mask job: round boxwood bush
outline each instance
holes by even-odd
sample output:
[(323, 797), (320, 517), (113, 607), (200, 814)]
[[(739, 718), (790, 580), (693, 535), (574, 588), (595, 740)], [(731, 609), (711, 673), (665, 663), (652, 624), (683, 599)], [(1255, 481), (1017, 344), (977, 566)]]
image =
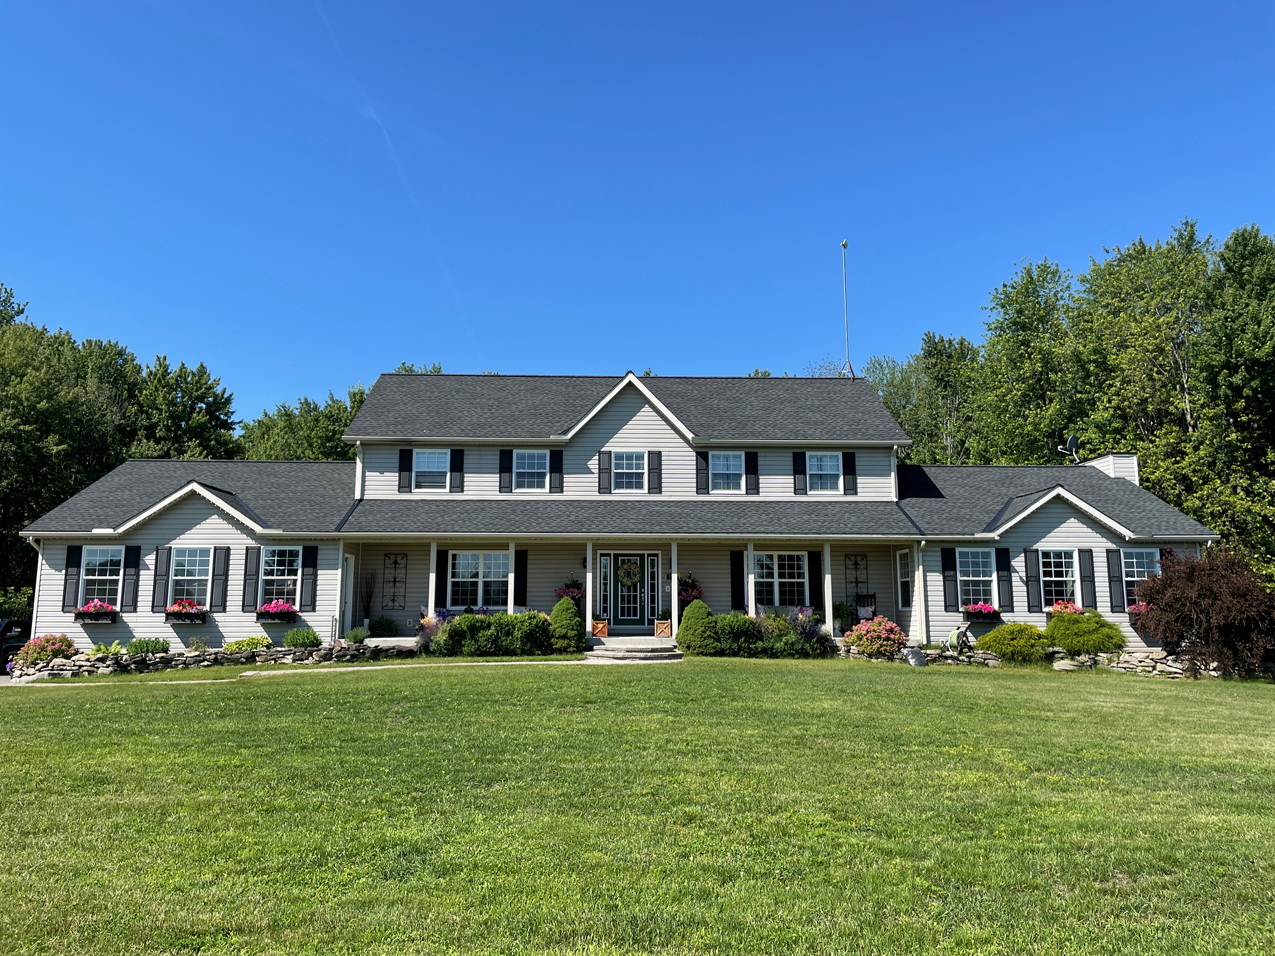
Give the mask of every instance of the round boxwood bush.
[(14, 657), (15, 666), (29, 666), (36, 663), (57, 658), (72, 658), (77, 652), (75, 645), (66, 634), (44, 634), (30, 639), (21, 647)]
[(1027, 623), (1006, 623), (995, 628), (977, 639), (977, 649), (998, 655), (1002, 660), (1015, 663), (1035, 663), (1043, 660), (1050, 642), (1039, 628)]
[(1066, 613), (1052, 615), (1044, 633), (1048, 642), (1072, 656), (1119, 652), (1125, 647), (1125, 639), (1118, 626), (1105, 618), (1097, 610), (1089, 609), (1083, 614)]
[(717, 640), (723, 655), (742, 657), (758, 657), (762, 652), (762, 633), (757, 620), (741, 612), (734, 612), (729, 614), (719, 616), (714, 619)]
[(697, 598), (689, 604), (683, 614), (676, 637), (677, 644), (684, 654), (701, 655), (718, 655), (722, 653), (722, 647), (716, 635), (716, 622), (708, 605)]
[(574, 600), (569, 597), (563, 597), (555, 604), (550, 616), (551, 644), (553, 653), (572, 653), (581, 652), (587, 647), (584, 621)]
[(386, 616), (382, 616), (370, 620), (369, 627), (370, 636), (375, 638), (394, 637), (399, 636), (398, 624), (393, 618)]
[(312, 628), (304, 627), (290, 629), (284, 636), (283, 646), (289, 648), (318, 648), (321, 644), (319, 636)]
[(881, 614), (871, 619), (859, 622), (843, 637), (843, 644), (847, 647), (855, 647), (861, 654), (891, 658), (895, 657), (908, 643), (906, 632), (894, 622)]
[(223, 646), (223, 651), (229, 653), (238, 653), (248, 651), (271, 649), (275, 646), (272, 640), (267, 636), (262, 635), (229, 642)]
[(131, 641), (128, 645), (128, 654), (163, 654), (169, 651), (170, 645), (168, 640), (160, 638), (139, 638)]

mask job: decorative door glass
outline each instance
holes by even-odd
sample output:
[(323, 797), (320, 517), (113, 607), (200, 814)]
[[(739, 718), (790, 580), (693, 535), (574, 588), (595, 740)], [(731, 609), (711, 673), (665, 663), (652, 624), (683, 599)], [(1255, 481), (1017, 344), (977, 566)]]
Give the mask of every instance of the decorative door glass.
[(643, 560), (641, 555), (616, 555), (615, 560), (615, 583), (616, 621), (628, 623), (645, 621)]

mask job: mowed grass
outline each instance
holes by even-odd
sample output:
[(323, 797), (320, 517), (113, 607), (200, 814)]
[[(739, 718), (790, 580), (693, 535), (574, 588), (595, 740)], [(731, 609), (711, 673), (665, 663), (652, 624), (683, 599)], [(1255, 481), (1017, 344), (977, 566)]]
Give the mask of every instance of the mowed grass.
[(7, 742), (0, 772), (5, 818), (0, 831), (0, 952), (9, 953), (1263, 953), (1275, 950), (1275, 692), (1268, 683), (1166, 682), (1118, 675), (903, 667), (838, 661), (783, 662), (699, 660), (661, 666), (448, 667), (278, 676), (219, 684), (9, 688), (0, 692)]

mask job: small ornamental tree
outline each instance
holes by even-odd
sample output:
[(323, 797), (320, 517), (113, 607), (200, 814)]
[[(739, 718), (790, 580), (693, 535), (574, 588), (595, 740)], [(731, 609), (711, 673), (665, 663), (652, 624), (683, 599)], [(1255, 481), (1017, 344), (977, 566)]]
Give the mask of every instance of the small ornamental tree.
[(1225, 676), (1253, 676), (1261, 671), (1264, 661), (1275, 648), (1275, 599), (1247, 555), (1237, 548), (1210, 548), (1198, 559), (1164, 550), (1160, 572), (1139, 583), (1136, 597), (1147, 606), (1138, 615), (1139, 631), (1159, 642), (1166, 651), (1177, 656), (1190, 676), (1215, 668)]
[(716, 633), (716, 622), (709, 607), (702, 600), (694, 599), (687, 607), (681, 619), (676, 637), (679, 648), (686, 654), (711, 655), (719, 655), (723, 650)]
[(564, 595), (554, 606), (549, 617), (552, 653), (576, 653), (585, 650), (586, 640), (584, 621), (577, 606), (576, 599), (569, 595)]

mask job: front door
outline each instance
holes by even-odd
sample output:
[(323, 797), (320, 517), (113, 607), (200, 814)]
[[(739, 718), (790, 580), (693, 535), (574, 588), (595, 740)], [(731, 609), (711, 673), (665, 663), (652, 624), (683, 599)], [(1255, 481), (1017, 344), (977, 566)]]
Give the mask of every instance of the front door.
[(613, 621), (617, 626), (646, 624), (646, 575), (644, 571), (644, 554), (615, 554), (612, 560)]

